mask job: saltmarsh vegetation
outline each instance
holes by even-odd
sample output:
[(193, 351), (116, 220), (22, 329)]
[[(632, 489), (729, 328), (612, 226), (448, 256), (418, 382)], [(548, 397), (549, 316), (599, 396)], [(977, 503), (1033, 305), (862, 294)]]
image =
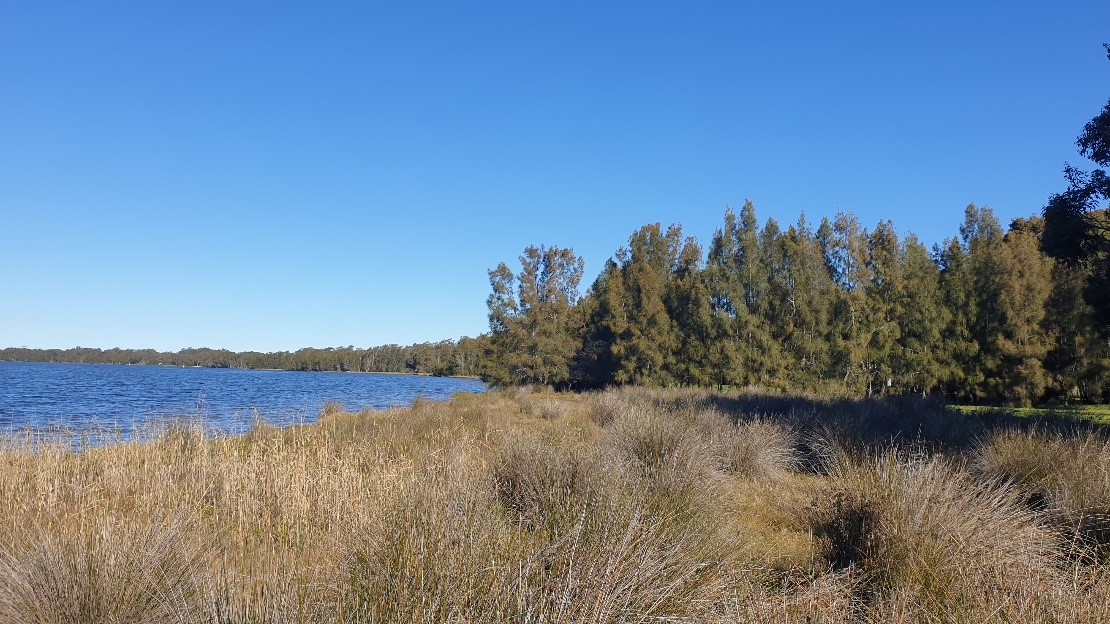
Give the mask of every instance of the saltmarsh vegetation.
[(327, 408), (317, 424), (281, 429), (259, 426), (243, 437), (211, 439), (188, 427), (176, 427), (151, 440), (83, 450), (11, 440), (0, 452), (0, 621), (11, 622), (904, 622), (1110, 622), (1110, 439), (1100, 428), (955, 413), (927, 401), (834, 401), (795, 396), (629, 388), (575, 396), (525, 388), (456, 397), (444, 404), (419, 401), (409, 409), (353, 414)]

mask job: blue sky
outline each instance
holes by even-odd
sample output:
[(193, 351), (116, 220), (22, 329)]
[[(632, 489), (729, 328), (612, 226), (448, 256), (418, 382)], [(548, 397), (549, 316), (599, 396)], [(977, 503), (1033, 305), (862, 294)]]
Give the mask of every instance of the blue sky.
[(177, 348), (199, 346), (264, 351), (458, 338), (486, 331), (487, 268), (516, 258), (527, 244), (569, 246), (587, 259), (586, 287), (612, 252), (645, 222), (677, 223), (707, 244), (727, 205), (754, 200), (759, 217), (792, 224), (803, 209), (812, 221), (848, 209), (869, 226), (885, 217), (930, 245), (956, 233), (966, 203), (992, 206), (1003, 221), (1039, 211), (1049, 195), (1063, 189), (1063, 163), (1090, 166), (1075, 152), (1074, 137), (1110, 96), (1110, 66), (1100, 45), (1110, 40), (1110, 2), (629, 3), (246, 3), (200, 2), (0, 3), (0, 346)]

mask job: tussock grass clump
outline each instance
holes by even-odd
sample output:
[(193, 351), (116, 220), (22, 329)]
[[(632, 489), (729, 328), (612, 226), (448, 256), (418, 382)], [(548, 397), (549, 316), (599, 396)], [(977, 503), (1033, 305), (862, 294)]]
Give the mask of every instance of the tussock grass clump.
[(727, 571), (736, 566), (737, 543), (727, 540), (719, 517), (706, 510), (658, 511), (641, 495), (608, 498), (592, 508), (583, 506), (575, 523), (562, 533), (553, 533), (521, 564), (519, 581), (520, 606), (510, 620), (553, 622), (710, 621), (730, 595)]
[(505, 389), (499, 393), (518, 406), (522, 414), (547, 419), (557, 419), (561, 417), (575, 415), (579, 410), (579, 402), (568, 400), (566, 395), (560, 395), (549, 389), (530, 386)]
[(716, 480), (715, 461), (711, 452), (689, 418), (655, 408), (637, 406), (616, 418), (608, 429), (610, 447), (619, 459), (648, 486), (666, 496), (681, 496), (698, 493)]
[[(349, 557), (350, 589), (343, 612), (352, 621), (612, 622), (647, 621), (659, 618), (705, 619), (727, 599), (726, 572), (734, 562), (740, 543), (725, 530), (726, 518), (709, 506), (692, 504), (689, 497), (658, 490), (643, 474), (627, 472), (623, 454), (611, 461), (604, 456), (617, 450), (584, 434), (540, 427), (539, 431), (515, 431), (505, 435), (488, 456), (459, 455), (423, 466), (400, 486), (397, 497), (358, 531), (360, 545)], [(668, 459), (656, 457), (655, 467), (668, 466)]]
[(1008, 428), (993, 432), (983, 441), (976, 458), (977, 467), (986, 475), (1013, 481), (1026, 496), (1027, 502), (1031, 507), (1045, 510), (1054, 523), (1084, 546), (1092, 548), (1096, 556), (1110, 557), (1110, 436), (1097, 431), (1077, 430), (1052, 432), (1038, 429), (1023, 431)]
[(696, 413), (712, 408), (712, 395), (704, 389), (673, 389), (620, 387), (592, 395), (593, 410), (591, 415), (596, 425), (608, 427), (621, 417), (640, 412), (665, 413), (693, 418)]
[(746, 624), (780, 624), (788, 622), (796, 622), (828, 624), (855, 624), (868, 621), (885, 622), (885, 620), (873, 620), (867, 616), (867, 606), (860, 596), (858, 579), (847, 572), (835, 572), (816, 575), (803, 579), (788, 579), (777, 587), (748, 580), (737, 588), (737, 594), (729, 606), (726, 617), (718, 620), (722, 622), (742, 622)]
[(513, 519), (532, 528), (545, 525), (556, 527), (572, 524), (581, 508), (598, 495), (597, 490), (605, 487), (602, 461), (595, 448), (539, 437), (520, 436), (505, 440), (491, 467), (493, 483), (500, 502)]
[(794, 468), (796, 463), (795, 448), (798, 442), (796, 434), (788, 425), (768, 417), (756, 417), (733, 424), (733, 420), (714, 409), (700, 411), (695, 420), (695, 428), (705, 440), (707, 448), (715, 460), (717, 469), (725, 473), (752, 478), (764, 478)]
[(457, 457), (427, 466), (420, 475), (404, 484), (396, 498), (384, 501), (383, 507), (354, 531), (348, 563), (349, 584), (342, 610), (353, 621), (379, 622), (495, 621), (500, 606), (509, 600), (499, 594), (508, 584), (504, 576), (512, 573), (504, 557), (511, 549), (512, 533), (498, 515), (496, 501), (480, 480), (471, 477), (472, 466), (467, 466), (465, 458)]
[(601, 427), (608, 427), (619, 417), (635, 409), (634, 403), (627, 394), (616, 391), (608, 391), (600, 394), (591, 395), (592, 409), (590, 413), (591, 419), (594, 424)]
[(976, 481), (971, 474), (954, 468), (942, 458), (905, 456), (895, 452), (858, 462), (848, 459), (835, 467), (829, 490), (812, 505), (810, 519), (818, 544), (817, 555), (830, 569), (849, 571), (858, 576), (869, 602), (912, 609), (918, 616), (944, 620), (975, 621), (984, 609), (1014, 614), (1008, 609), (1037, 609), (1035, 597), (1051, 589), (1055, 576), (1056, 536), (1039, 523), (1033, 513), (1022, 506), (1018, 492), (997, 483)]
[(207, 614), (208, 569), (212, 552), (210, 544), (198, 543), (204, 536), (193, 536), (189, 526), (177, 520), (139, 524), (122, 523), (110, 517), (98, 517), (95, 522), (14, 528), (5, 536), (0, 556), (0, 622), (127, 622), (131, 623), (200, 622)]
[(333, 400), (325, 403), (322, 407), (318, 416), (318, 419), (324, 419), (338, 416), (345, 411), (342, 405), (339, 401)]

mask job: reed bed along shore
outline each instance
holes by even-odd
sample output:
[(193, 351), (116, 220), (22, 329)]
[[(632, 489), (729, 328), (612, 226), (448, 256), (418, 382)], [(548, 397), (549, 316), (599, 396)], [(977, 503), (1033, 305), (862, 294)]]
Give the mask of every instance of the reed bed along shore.
[(7, 622), (964, 622), (1110, 622), (1110, 438), (1096, 427), (1009, 422), (1000, 417), (956, 413), (924, 401), (824, 401), (795, 396), (626, 389), (578, 396), (526, 389), (455, 397), (447, 403), (417, 402), (412, 408), (352, 414), (328, 407), (316, 424), (279, 429), (260, 426), (237, 438), (211, 438), (188, 426), (173, 427), (153, 439), (74, 451), (68, 446), (8, 440), (0, 451), (0, 621)]

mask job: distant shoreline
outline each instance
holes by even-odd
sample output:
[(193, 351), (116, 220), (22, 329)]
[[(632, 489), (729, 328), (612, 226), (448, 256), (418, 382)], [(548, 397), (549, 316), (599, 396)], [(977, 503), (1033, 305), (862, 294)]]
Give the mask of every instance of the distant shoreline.
[(22, 347), (0, 347), (0, 361), (79, 363), (98, 364), (183, 366), (189, 367), (322, 372), (364, 372), (384, 374), (410, 374), (479, 379), (485, 347), (480, 340), (464, 337), (457, 341), (447, 340), (407, 345), (390, 344), (366, 348), (345, 347), (303, 348), (296, 351), (263, 352), (249, 351), (240, 352), (205, 347), (181, 349), (175, 352), (146, 349), (75, 347), (64, 349), (42, 349)]
[(383, 375), (391, 375), (463, 379), (481, 381), (480, 376), (464, 375), (436, 375), (432, 373), (407, 371), (366, 371), (344, 370), (308, 370), (300, 368), (270, 368), (256, 367), (222, 366), (185, 365), (161, 363), (135, 362), (85, 362), (66, 360), (39, 360), (4, 358), (0, 358), (0, 362), (26, 363), (33, 364), (62, 364), (85, 365), (118, 366), (137, 366), (171, 368), (190, 368), (223, 369), (276, 372), (329, 373), (348, 374)]

